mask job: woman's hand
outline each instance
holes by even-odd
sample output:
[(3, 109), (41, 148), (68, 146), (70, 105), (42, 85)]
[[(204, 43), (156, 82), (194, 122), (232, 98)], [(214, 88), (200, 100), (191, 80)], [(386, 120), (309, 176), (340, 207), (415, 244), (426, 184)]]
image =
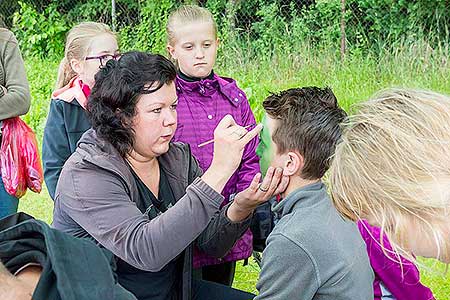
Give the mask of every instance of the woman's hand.
[(257, 206), (267, 201), (274, 196), (284, 192), (288, 185), (289, 181), (289, 176), (283, 176), (283, 172), (282, 168), (276, 168), (270, 167), (267, 171), (266, 175), (261, 183), (259, 183), (262, 174), (256, 174), (248, 188), (236, 195), (233, 202), (227, 210), (227, 216), (231, 221), (236, 222), (242, 221), (252, 213)]
[(258, 135), (262, 128), (262, 125), (258, 125), (250, 131), (241, 126), (237, 125), (235, 121), (231, 115), (226, 115), (218, 124), (214, 132), (214, 152), (211, 166), (218, 166), (223, 172), (231, 172), (230, 176), (234, 173), (239, 166), (241, 162), (244, 149), (248, 142), (249, 142)]
[(239, 166), (241, 162), (245, 146), (249, 142), (258, 135), (262, 128), (262, 125), (258, 125), (248, 132), (244, 127), (237, 125), (234, 119), (230, 115), (226, 115), (218, 124), (214, 132), (214, 151), (212, 163), (202, 177), (203, 181), (204, 181), (219, 193), (222, 191), (226, 183)]

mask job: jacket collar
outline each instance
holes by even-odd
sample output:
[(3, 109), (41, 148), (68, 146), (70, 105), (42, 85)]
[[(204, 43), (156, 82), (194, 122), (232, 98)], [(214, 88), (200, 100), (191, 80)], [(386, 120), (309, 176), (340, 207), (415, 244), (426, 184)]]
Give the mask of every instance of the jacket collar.
[(184, 93), (191, 96), (201, 99), (205, 96), (211, 96), (218, 90), (228, 99), (233, 106), (238, 107), (242, 101), (246, 101), (247, 100), (244, 93), (237, 87), (236, 81), (230, 78), (221, 77), (214, 73), (212, 79), (201, 79), (193, 82), (182, 79), (178, 74), (176, 78), (176, 83), (177, 93), (181, 94)]
[(297, 189), (292, 192), (285, 198), (280, 201), (273, 204), (272, 209), (278, 219), (293, 211), (294, 207), (297, 208), (309, 208), (318, 204), (328, 198), (328, 196), (325, 184), (321, 181), (320, 181), (302, 187)]
[(71, 104), (75, 99), (85, 110), (87, 106), (87, 98), (85, 92), (89, 94), (90, 90), (87, 90), (85, 84), (84, 86), (78, 76), (71, 79), (67, 85), (57, 90), (52, 93), (52, 99), (60, 99)]

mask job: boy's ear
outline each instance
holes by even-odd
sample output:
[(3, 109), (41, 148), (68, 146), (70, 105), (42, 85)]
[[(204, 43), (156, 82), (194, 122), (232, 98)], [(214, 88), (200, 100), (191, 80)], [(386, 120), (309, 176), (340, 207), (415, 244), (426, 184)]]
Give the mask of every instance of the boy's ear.
[(284, 161), (283, 175), (287, 176), (291, 176), (300, 174), (301, 170), (303, 169), (304, 163), (304, 159), (302, 155), (297, 151), (287, 152), (285, 163)]
[(175, 55), (175, 51), (174, 47), (169, 44), (167, 44), (167, 50), (173, 59), (177, 59)]
[(76, 59), (71, 59), (69, 63), (71, 67), (77, 74), (81, 74), (83, 70), (82, 64), (81, 61), (80, 61)]

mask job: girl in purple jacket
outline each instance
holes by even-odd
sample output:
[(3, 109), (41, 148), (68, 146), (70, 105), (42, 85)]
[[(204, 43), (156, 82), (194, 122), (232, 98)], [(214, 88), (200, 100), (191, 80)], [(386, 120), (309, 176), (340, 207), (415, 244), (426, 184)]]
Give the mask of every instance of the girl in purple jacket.
[[(199, 162), (201, 168), (205, 170), (210, 166), (213, 156), (213, 143), (198, 147), (204, 142), (212, 139), (214, 129), (222, 118), (228, 114), (232, 115), (238, 124), (242, 126), (250, 126), (256, 122), (245, 94), (237, 85), (233, 79), (221, 77), (214, 73), (213, 68), (215, 63), (219, 41), (217, 37), (217, 31), (216, 24), (211, 13), (207, 9), (198, 6), (188, 5), (180, 7), (170, 15), (167, 25), (168, 44), (167, 48), (171, 56), (177, 63), (179, 70), (176, 80), (176, 86), (178, 98), (178, 126), (173, 140), (190, 144), (192, 152)], [(223, 259), (212, 258), (199, 251), (195, 251), (194, 266), (203, 279), (224, 284), (231, 285), (233, 280), (236, 261), (250, 257), (252, 250), (252, 234), (249, 229)], [(232, 195), (246, 188), (259, 171), (259, 161), (255, 151), (258, 143), (256, 138), (245, 147), (242, 161), (240, 166), (225, 187), (222, 193), (226, 200), (223, 204), (227, 203)]]
[[(432, 291), (421, 283), (419, 270), (414, 263), (401, 256), (397, 257), (394, 253), (386, 234), (383, 234), (383, 245), (380, 238), (382, 233), (379, 227), (370, 225), (366, 220), (361, 220), (357, 222), (358, 228), (365, 242), (371, 266), (374, 272), (375, 278), (373, 285), (374, 291), (374, 300), (392, 299), (397, 300), (408, 300), (412, 299), (419, 300), (430, 300), (434, 299)], [(401, 264), (399, 262), (400, 258)]]

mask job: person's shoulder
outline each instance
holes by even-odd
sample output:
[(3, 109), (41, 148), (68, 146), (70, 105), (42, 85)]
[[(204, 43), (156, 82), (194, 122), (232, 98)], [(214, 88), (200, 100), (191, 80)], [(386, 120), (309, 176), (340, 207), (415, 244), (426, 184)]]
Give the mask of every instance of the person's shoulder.
[(313, 253), (300, 241), (287, 234), (277, 231), (279, 232), (272, 232), (269, 236), (266, 243), (266, 247), (263, 253), (264, 261), (272, 261), (277, 262), (277, 264), (302, 265), (309, 263), (315, 266), (315, 259)]
[(69, 102), (63, 99), (58, 98), (54, 98), (50, 100), (50, 104), (51, 108), (49, 112), (49, 117), (52, 118), (59, 116), (64, 119), (68, 117), (72, 120), (78, 120), (86, 117), (84, 108), (76, 101), (78, 100), (74, 98), (73, 101)]
[(12, 42), (16, 44), (17, 44), (17, 41), (13, 33), (9, 30), (5, 28), (0, 28), (0, 41), (3, 42)]
[(239, 105), (243, 103), (248, 103), (247, 97), (244, 91), (239, 87), (237, 82), (235, 79), (227, 77), (220, 76), (216, 74), (215, 75), (215, 76), (219, 84), (220, 89), (223, 94), (233, 103), (237, 105)]
[(324, 255), (346, 255), (346, 250), (345, 243), (358, 240), (362, 245), (362, 240), (357, 229), (356, 224), (344, 220), (335, 213), (334, 209), (328, 209), (326, 205), (320, 205), (317, 207), (313, 207), (307, 210), (303, 209), (295, 209), (290, 213), (282, 217), (276, 225), (273, 232), (282, 234), (293, 241), (300, 244), (306, 249), (316, 254), (323, 253), (327, 253)]

